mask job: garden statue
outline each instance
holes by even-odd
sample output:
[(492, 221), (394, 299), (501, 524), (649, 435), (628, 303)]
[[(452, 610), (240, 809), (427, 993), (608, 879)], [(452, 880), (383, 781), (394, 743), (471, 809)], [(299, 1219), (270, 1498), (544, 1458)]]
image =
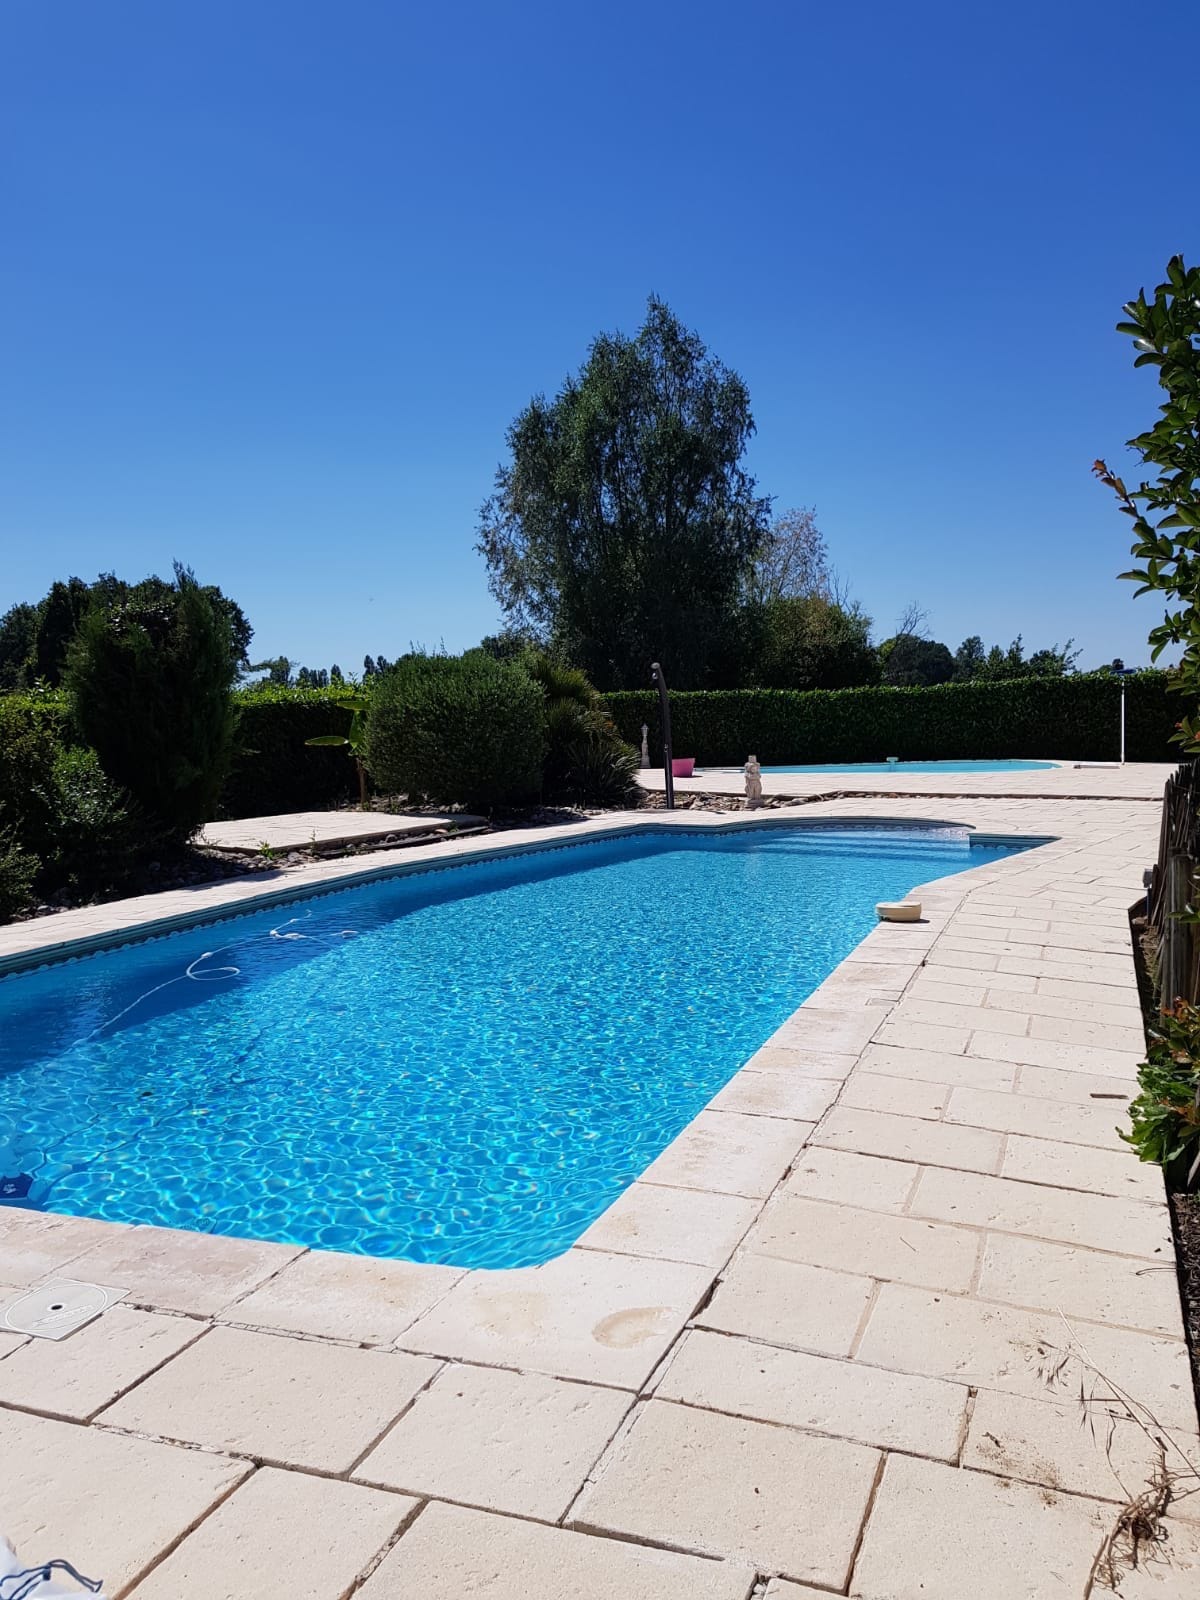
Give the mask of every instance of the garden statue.
[(650, 759), (648, 745), (648, 725), (643, 723), (642, 728), (641, 755), (640, 764), (642, 769), (648, 769), (650, 765)]
[(744, 766), (745, 777), (746, 809), (757, 809), (762, 805), (763, 795), (761, 777), (761, 768), (756, 756), (751, 754)]

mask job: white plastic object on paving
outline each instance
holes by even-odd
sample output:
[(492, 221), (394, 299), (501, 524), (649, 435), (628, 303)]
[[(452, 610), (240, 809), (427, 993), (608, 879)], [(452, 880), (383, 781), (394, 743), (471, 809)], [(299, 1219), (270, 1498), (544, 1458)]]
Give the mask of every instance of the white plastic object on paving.
[(0, 1600), (78, 1600), (81, 1595), (92, 1595), (97, 1600), (105, 1600), (99, 1581), (84, 1577), (60, 1557), (30, 1568), (15, 1552), (11, 1543), (0, 1533)]
[[(129, 1290), (68, 1279), (62, 1279), (30, 1289), (9, 1302), (0, 1313), (0, 1328), (50, 1340), (57, 1340), (65, 1337), (96, 1317), (125, 1296)], [(0, 1600), (8, 1599), (0, 1591)]]
[(900, 902), (881, 902), (876, 905), (877, 914), (880, 920), (894, 922), (915, 922), (921, 920), (922, 906), (920, 902), (912, 901), (902, 901)]

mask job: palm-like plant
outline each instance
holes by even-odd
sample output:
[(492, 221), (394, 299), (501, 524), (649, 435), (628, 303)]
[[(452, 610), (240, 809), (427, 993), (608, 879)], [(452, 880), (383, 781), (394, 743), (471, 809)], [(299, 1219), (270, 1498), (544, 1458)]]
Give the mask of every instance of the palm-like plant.
[(619, 736), (598, 694), (583, 672), (541, 652), (529, 652), (522, 664), (544, 693), (547, 749), (543, 770), (543, 797), (549, 801), (566, 802), (589, 801), (601, 804), (626, 804), (636, 791), (637, 755)]
[(339, 708), (351, 713), (351, 723), (346, 735), (320, 735), (305, 740), (306, 746), (319, 747), (345, 747), (355, 763), (359, 786), (360, 809), (365, 811), (368, 807), (366, 781), (366, 769), (361, 755), (365, 745), (367, 697), (359, 692), (340, 696), (337, 702)]

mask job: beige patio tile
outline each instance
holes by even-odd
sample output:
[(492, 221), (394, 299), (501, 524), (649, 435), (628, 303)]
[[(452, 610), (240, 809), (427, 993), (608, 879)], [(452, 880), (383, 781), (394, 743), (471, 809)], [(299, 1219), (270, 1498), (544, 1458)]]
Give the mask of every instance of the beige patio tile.
[(960, 1054), (965, 1052), (970, 1035), (967, 1029), (898, 1017), (885, 1023), (873, 1036), (874, 1042), (902, 1047)]
[[(1060, 1490), (1123, 1503), (1148, 1484), (1157, 1461), (1157, 1450), (1146, 1433), (1121, 1406), (1094, 1401), (1084, 1413), (1077, 1399), (1030, 1399), (985, 1389), (978, 1391), (961, 1464)], [(1179, 1442), (1195, 1460), (1200, 1443), (1193, 1434), (1179, 1436)], [(1169, 1464), (1181, 1465), (1173, 1452)], [(1103, 1383), (1095, 1388), (1103, 1394)]]
[(192, 1595), (209, 1600), (241, 1600), (249, 1594), (256, 1600), (331, 1600), (344, 1595), (417, 1507), (417, 1500), (322, 1477), (262, 1467), (132, 1591), (131, 1600), (183, 1600)]
[(635, 1182), (588, 1228), (576, 1243), (582, 1248), (691, 1263), (716, 1268), (722, 1267), (758, 1212), (761, 1202), (736, 1195)]
[(1036, 1066), (1017, 1067), (1018, 1079), (1016, 1087), (1018, 1092), (1037, 1097), (1093, 1106), (1108, 1103), (1118, 1112), (1125, 1108), (1136, 1091), (1135, 1078), (1124, 1079)]
[(585, 1492), (572, 1518), (575, 1526), (661, 1542), (839, 1589), (845, 1582), (879, 1459), (878, 1452), (859, 1445), (652, 1400), (643, 1406), (631, 1430), (612, 1448), (597, 1482)]
[(124, 1225), (8, 1207), (0, 1209), (0, 1280), (22, 1289), (50, 1274), (65, 1274), (63, 1270), (96, 1244), (128, 1231)]
[[(20, 1463), (20, 1470), (7, 1475), (4, 1492), (4, 1533), (21, 1555), (33, 1561), (64, 1553), (88, 1577), (104, 1579), (107, 1594), (115, 1595), (143, 1572), (251, 1471), (250, 1464), (230, 1458), (6, 1410), (0, 1414), (0, 1430), (7, 1459)], [(128, 1515), (113, 1508), (130, 1508)]]
[(975, 1056), (1025, 1065), (1049, 1067), (1061, 1070), (1074, 1070), (1102, 1076), (1126, 1077), (1135, 1070), (1143, 1052), (1117, 1049), (1106, 1049), (1087, 1043), (1070, 1044), (1062, 1041), (1036, 1037), (1018, 1038), (979, 1032), (972, 1035), (968, 1053)]
[(785, 1579), (775, 1578), (768, 1583), (763, 1600), (812, 1600), (812, 1597), (823, 1597), (828, 1600), (829, 1590), (817, 1590), (807, 1585), (797, 1584)]
[(1163, 1204), (1165, 1195), (1161, 1169), (1151, 1164), (1141, 1163), (1127, 1146), (1118, 1142), (1108, 1149), (1058, 1142), (1041, 1138), (1010, 1135), (1007, 1141), (1002, 1167), (1002, 1176), (1051, 1183), (1080, 1190), (1117, 1196), (1138, 1196)]
[(813, 1136), (813, 1144), (921, 1163), (992, 1172), (1000, 1158), (1001, 1140), (997, 1132), (839, 1106), (832, 1108)]
[(911, 1081), (904, 1078), (858, 1070), (847, 1081), (839, 1103), (848, 1107), (939, 1120), (950, 1093), (948, 1084), (919, 1080)]
[(998, 958), (998, 970), (1032, 976), (1040, 980), (1055, 979), (1105, 985), (1118, 985), (1129, 990), (1136, 987), (1136, 979), (1131, 957), (1093, 954), (1089, 955), (1050, 946), (1040, 952), (1028, 952), (1024, 955), (1009, 955)]
[[(1137, 1199), (1093, 1194), (1000, 1177), (927, 1169), (921, 1176), (909, 1207), (914, 1215), (1118, 1252), (1159, 1262), (1170, 1258), (1171, 1233), (1166, 1207)], [(1053, 1162), (1046, 1164), (1044, 1176), (1054, 1176)]]
[(357, 1594), (354, 1600), (466, 1600), (469, 1595), (485, 1600), (530, 1600), (531, 1596), (561, 1596), (577, 1600), (645, 1600), (747, 1600), (755, 1575), (743, 1564), (720, 1562), (573, 1532), (435, 1502), (422, 1512)]
[(822, 1079), (797, 1074), (788, 1068), (743, 1070), (737, 1073), (709, 1104), (711, 1110), (814, 1122), (820, 1118), (842, 1088), (842, 1079)]
[(904, 1211), (919, 1169), (908, 1163), (812, 1145), (802, 1152), (781, 1190), (782, 1194), (861, 1206), (870, 1210), (900, 1213)]
[(1119, 1146), (1118, 1126), (1125, 1122), (1124, 1108), (1107, 1101), (1084, 1105), (1016, 1093), (1007, 1094), (956, 1087), (952, 1092), (945, 1115), (946, 1123), (967, 1125), (973, 1128), (1023, 1134), (1070, 1143), (1091, 1144), (1105, 1149)]
[(988, 1600), (1075, 1600), (1084, 1595), (1103, 1530), (1103, 1513), (1095, 1503), (986, 1475), (903, 1456), (889, 1457), (867, 1526), (849, 1592), (854, 1600), (962, 1600), (963, 1595), (985, 1592)]
[(863, 1053), (859, 1064), (860, 1072), (943, 1085), (968, 1086), (1004, 1091), (1014, 1088), (1017, 1068), (1014, 1064), (990, 1062), (963, 1055), (873, 1044)]
[(567, 1510), (633, 1401), (628, 1392), (491, 1368), (454, 1365), (447, 1368), (354, 1471), (355, 1478), (417, 1494), (548, 1521), (558, 1520)]
[(810, 1122), (742, 1115), (734, 1112), (705, 1111), (700, 1113), (641, 1175), (646, 1182), (690, 1189), (710, 1190), (762, 1199), (770, 1193), (812, 1131)]
[[(870, 1364), (975, 1384), (1036, 1399), (1055, 1398), (1044, 1373), (1073, 1347), (1070, 1328), (1057, 1313), (1020, 1310), (896, 1284), (882, 1285), (855, 1358)], [(1153, 1411), (1166, 1426), (1195, 1427), (1195, 1410), (1185, 1345), (1150, 1334), (1088, 1324), (1082, 1336), (1093, 1361), (1103, 1372)], [(1077, 1388), (1080, 1367), (1071, 1359), (1065, 1395)]]
[(990, 1234), (984, 1253), (978, 1293), (981, 1298), (1064, 1312), (1065, 1316), (1131, 1327), (1182, 1338), (1178, 1287), (1172, 1254), (1166, 1250), (1156, 1267), (1137, 1258), (1113, 1256), (1089, 1248)]
[(939, 942), (932, 946), (926, 957), (926, 965), (929, 970), (953, 967), (967, 970), (974, 974), (996, 970), (1000, 958), (993, 954), (984, 952), (976, 953), (969, 950), (964, 951)]
[(911, 1217), (895, 1217), (873, 1211), (780, 1195), (770, 1204), (747, 1236), (744, 1247), (749, 1252), (867, 1276), (965, 1292), (970, 1287), (983, 1237), (971, 1229), (947, 1226)]
[[(972, 986), (961, 983), (949, 983), (942, 981), (940, 973), (923, 967), (906, 991), (906, 999), (920, 1003), (939, 1002), (963, 1006), (983, 1006), (987, 991), (982, 985), (987, 975), (979, 974), (979, 984)], [(954, 972), (959, 975), (955, 969), (946, 969)]]
[(845, 1004), (849, 996), (886, 994), (894, 996), (902, 992), (904, 984), (903, 974), (898, 974), (894, 963), (864, 961), (844, 962), (809, 996), (808, 1004), (824, 1002), (817, 997), (832, 999), (836, 994), (839, 1004)]
[(1100, 1047), (1111, 1053), (1123, 1051), (1128, 1053), (1135, 1063), (1144, 1058), (1146, 1042), (1144, 1030), (1139, 1021), (1136, 1026), (1120, 1025), (1108, 1020), (1089, 1020), (1049, 1016), (1033, 1016), (1030, 1020), (1030, 1037), (1036, 1039), (1062, 1042), (1073, 1048), (1077, 1046)]
[(767, 1041), (768, 1045), (787, 1048), (831, 1051), (837, 1053), (857, 1053), (870, 1039), (880, 1019), (876, 1013), (857, 1007), (853, 1010), (830, 1010), (800, 1007)]
[(698, 1325), (793, 1348), (838, 1356), (848, 1355), (873, 1289), (870, 1279), (778, 1259), (742, 1253), (727, 1272), (707, 1307), (695, 1317)]
[(654, 1393), (659, 1398), (845, 1438), (867, 1444), (951, 1460), (957, 1454), (968, 1395), (967, 1387), (767, 1345), (717, 1333), (694, 1331), (687, 1335)]
[(973, 1032), (979, 1030), (1022, 1036), (1029, 1031), (1029, 1016), (1005, 1010), (940, 1001), (923, 1001), (906, 999), (895, 1014), (894, 1023), (911, 1022), (925, 1023)]
[(198, 1316), (213, 1316), (232, 1301), (257, 1286), (301, 1253), (301, 1247), (171, 1229), (142, 1226), (114, 1229), (72, 1264), (72, 1275), (87, 1280), (129, 1288), (129, 1301), (159, 1309), (179, 1311)]
[(368, 1344), (390, 1344), (464, 1275), (461, 1270), (443, 1266), (322, 1251), (307, 1251), (245, 1297), (225, 1307), (222, 1320), (282, 1331), (292, 1331)]
[(1109, 1005), (1115, 1004), (1127, 1010), (1136, 1008), (1136, 989), (1132, 986), (1132, 970), (1129, 984), (1090, 981), (1084, 978), (1044, 976), (1037, 981), (1037, 993), (1044, 999), (1056, 998), (1069, 1003)]
[(35, 1339), (0, 1364), (0, 1402), (65, 1418), (85, 1420), (199, 1337), (205, 1326), (191, 1319), (139, 1311), (117, 1304), (72, 1335), (60, 1341)]
[(650, 1374), (712, 1281), (711, 1268), (646, 1258), (573, 1249), (540, 1267), (470, 1273), (401, 1337), (405, 1347), (464, 1360), (498, 1364), (632, 1389), (638, 1388)]
[(1141, 1012), (1135, 991), (1127, 992), (1114, 986), (1107, 991), (1108, 999), (1102, 1001), (1091, 995), (1068, 998), (1039, 991), (1034, 993), (1017, 993), (1000, 990), (989, 991), (986, 1003), (986, 1008), (1017, 1012), (1024, 1016), (1088, 1021), (1127, 1029), (1141, 1024)]
[(925, 969), (940, 986), (950, 989), (961, 983), (981, 990), (990, 995), (998, 992), (1023, 993), (1034, 993), (1038, 986), (1038, 980), (1030, 975), (1004, 972), (996, 969), (973, 972), (968, 968), (939, 966)]
[(371, 1445), (437, 1371), (437, 1362), (397, 1352), (350, 1348), (258, 1332), (218, 1327), (102, 1414), (104, 1423), (218, 1449), (240, 1452), (268, 1462), (335, 1473), (345, 1471)]
[(858, 1053), (797, 1049), (771, 1045), (765, 1045), (748, 1058), (741, 1071), (773, 1071), (784, 1069), (799, 1075), (842, 1081), (858, 1062)]

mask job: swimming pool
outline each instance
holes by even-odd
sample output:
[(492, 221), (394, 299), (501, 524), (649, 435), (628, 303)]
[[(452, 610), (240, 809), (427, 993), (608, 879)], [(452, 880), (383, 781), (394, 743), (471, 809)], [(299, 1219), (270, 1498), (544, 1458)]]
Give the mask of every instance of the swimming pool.
[(1059, 764), (1051, 761), (1014, 759), (1010, 760), (965, 760), (877, 762), (873, 763), (763, 766), (762, 771), (769, 774), (882, 773), (928, 775), (945, 774), (994, 773), (1053, 769)]
[(962, 832), (809, 827), (646, 831), (389, 877), (0, 980), (0, 1173), (33, 1179), (24, 1203), (60, 1212), (480, 1268), (538, 1264), (561, 1252), (629, 1185), (874, 924), (876, 900), (903, 896), (915, 884), (1010, 855), (1015, 845), (970, 844)]

